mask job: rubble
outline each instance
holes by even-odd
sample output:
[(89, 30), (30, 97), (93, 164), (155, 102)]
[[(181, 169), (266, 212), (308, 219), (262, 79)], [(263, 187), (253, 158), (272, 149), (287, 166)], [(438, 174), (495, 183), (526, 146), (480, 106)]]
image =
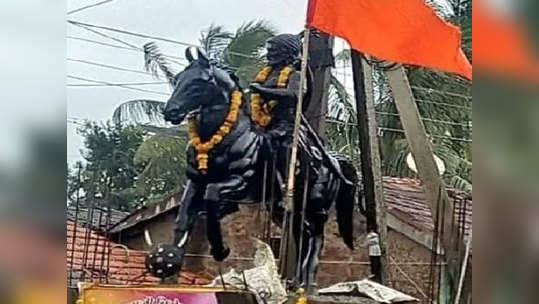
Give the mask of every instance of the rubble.
[(388, 303), (386, 304), (405, 302), (415, 302), (419, 300), (415, 298), (393, 289), (367, 279), (365, 279), (358, 281), (344, 282), (338, 283), (326, 288), (318, 290), (318, 294), (323, 295), (351, 295), (366, 296), (380, 303)]
[(274, 256), (270, 246), (262, 241), (255, 239), (257, 249), (254, 256), (254, 268), (243, 271), (238, 271), (234, 268), (221, 276), (216, 277), (208, 286), (231, 286), (238, 289), (246, 289), (254, 293), (259, 303), (276, 304), (280, 304), (286, 302), (287, 298), (287, 294), (285, 289), (281, 282)]

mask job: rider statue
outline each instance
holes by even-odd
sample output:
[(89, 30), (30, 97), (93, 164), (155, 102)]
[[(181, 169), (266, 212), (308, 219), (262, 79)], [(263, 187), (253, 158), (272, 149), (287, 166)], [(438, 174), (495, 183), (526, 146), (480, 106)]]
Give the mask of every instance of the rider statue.
[(269, 139), (273, 154), (276, 155), (276, 166), (282, 179), (286, 178), (287, 160), (292, 139), (297, 101), (297, 97), (300, 84), (300, 73), (296, 68), (296, 63), (298, 59), (301, 47), (300, 36), (291, 34), (281, 34), (269, 39), (266, 46), (267, 50), (267, 66), (260, 71), (250, 86), (251, 94), (260, 97), (261, 101), (259, 109), (255, 98), (251, 97), (251, 110), (253, 119), (264, 131), (265, 136)]
[[(216, 66), (199, 50), (196, 61), (189, 48), (185, 51), (190, 64), (174, 77), (174, 90), (164, 109), (165, 120), (177, 125), (187, 119), (190, 142), (187, 154), (188, 166), (186, 173), (188, 179), (178, 213), (173, 244), (159, 245), (150, 251), (147, 257), (147, 268), (153, 275), (163, 278), (171, 277), (179, 272), (195, 222), (201, 215), (205, 214), (208, 241), (211, 246), (210, 252), (216, 261), (222, 261), (228, 257), (231, 251), (223, 240), (220, 223), (223, 217), (239, 210), (238, 205), (246, 198), (256, 199), (258, 194), (261, 160), (266, 167), (268, 159), (276, 170), (271, 170), (280, 189), (284, 190), (289, 152), (292, 141), (296, 110), (300, 85), (300, 74), (297, 68), (298, 59), (302, 43), (299, 35), (282, 34), (267, 41), (267, 55), (268, 65), (259, 71), (250, 87), (250, 114), (245, 111), (243, 93), (234, 79), (224, 70)], [(314, 285), (320, 255), (324, 241), (324, 226), (328, 218), (328, 210), (335, 206), (340, 236), (349, 248), (353, 248), (353, 213), (357, 175), (352, 163), (335, 153), (331, 154), (325, 150), (319, 139), (306, 123), (302, 123), (299, 132), (298, 166), (296, 172), (298, 183), (294, 190), (307, 195), (294, 195), (292, 228), (299, 258), (293, 281), (306, 286)], [(270, 204), (272, 221), (280, 224), (279, 215), (284, 213), (281, 205), (283, 193), (272, 186), (277, 186), (271, 177), (271, 182), (270, 199), (265, 202)]]
[[(267, 42), (267, 66), (260, 71), (250, 86), (251, 94), (251, 116), (253, 120), (259, 127), (270, 143), (271, 154), (275, 159), (275, 166), (282, 187), (287, 176), (287, 168), (295, 120), (295, 115), (300, 85), (300, 73), (297, 69), (297, 64), (302, 44), (299, 35), (282, 34), (271, 38)], [(306, 219), (307, 229), (306, 233), (314, 238), (304, 246), (304, 251), (317, 252), (310, 257), (302, 252), (303, 259), (309, 260), (301, 271), (304, 274), (296, 274), (296, 279), (313, 284), (316, 273), (318, 254), (322, 248), (323, 232), (318, 228), (324, 226), (317, 224), (326, 222), (328, 215), (324, 207), (327, 203), (323, 191), (325, 182), (327, 182), (328, 166), (322, 166), (321, 151), (310, 144), (309, 147), (302, 147), (310, 150), (312, 156), (309, 160), (312, 171), (309, 177), (310, 181), (308, 205), (309, 215)], [(300, 222), (300, 210), (296, 210), (294, 221)], [(300, 163), (304, 158), (301, 152), (298, 159)], [(295, 238), (299, 240), (299, 233), (295, 233)]]

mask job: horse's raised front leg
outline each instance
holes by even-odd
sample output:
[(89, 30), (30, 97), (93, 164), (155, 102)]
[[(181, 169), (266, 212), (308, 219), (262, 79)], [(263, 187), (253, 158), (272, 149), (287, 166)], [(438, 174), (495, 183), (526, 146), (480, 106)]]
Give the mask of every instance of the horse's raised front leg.
[(232, 201), (242, 198), (245, 194), (248, 185), (246, 177), (251, 177), (255, 173), (250, 170), (241, 175), (231, 175), (225, 182), (207, 184), (204, 196), (204, 200), (207, 212), (207, 237), (211, 247), (211, 253), (216, 261), (222, 261), (227, 258), (230, 253), (230, 249), (225, 245), (223, 240), (220, 222), (221, 218), (230, 213), (237, 211), (237, 203)]
[(181, 203), (179, 211), (175, 221), (176, 227), (174, 233), (174, 240), (173, 244), (178, 248), (178, 252), (181, 256), (182, 261), (185, 254), (185, 248), (188, 243), (192, 229), (200, 213), (203, 209), (202, 193), (200, 187), (191, 181), (189, 180), (187, 183), (185, 191), (181, 200)]

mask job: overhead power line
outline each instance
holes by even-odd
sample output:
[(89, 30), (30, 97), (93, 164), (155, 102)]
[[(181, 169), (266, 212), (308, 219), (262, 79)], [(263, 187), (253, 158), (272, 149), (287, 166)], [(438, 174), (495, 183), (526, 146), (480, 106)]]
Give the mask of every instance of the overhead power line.
[(136, 87), (132, 87), (127, 85), (110, 83), (110, 82), (95, 80), (76, 76), (68, 75), (67, 78), (78, 80), (95, 83), (100, 84), (105, 84), (109, 86), (118, 87), (126, 89), (134, 90), (144, 92), (156, 94), (166, 96), (170, 96), (170, 94), (162, 92), (150, 90), (142, 89)]
[(85, 38), (73, 36), (69, 36), (69, 35), (65, 38), (76, 40), (87, 42), (115, 48), (121, 49), (134, 51), (138, 52), (142, 52), (142, 50), (134, 47), (127, 47), (111, 44), (103, 42)]
[(70, 24), (85, 26), (115, 32), (125, 34), (142, 38), (147, 38), (166, 42), (179, 45), (190, 47), (199, 47), (199, 45), (194, 44), (170, 39), (166, 38), (159, 37), (146, 34), (138, 33), (133, 32), (121, 29), (114, 28), (106, 26), (103, 26), (85, 23), (73, 20), (67, 20)]
[[(144, 52), (141, 48), (133, 47), (128, 47), (120, 46), (112, 44), (85, 38), (75, 36), (71, 36), (67, 35), (66, 38), (85, 42), (109, 47), (114, 48), (132, 51), (140, 53), (144, 53)], [(169, 58), (177, 59), (186, 61), (186, 59), (182, 57), (165, 54), (163, 54), (164, 57)], [(184, 65), (186, 64), (180, 63), (177, 64)], [(176, 63), (178, 62), (172, 61), (170, 61)], [(95, 32), (98, 33), (100, 32)], [(107, 38), (109, 37), (108, 35)]]
[(457, 105), (435, 101), (420, 99), (415, 99), (416, 102), (433, 104), (441, 106), (443, 106), (457, 108), (468, 110), (472, 110), (472, 108), (467, 106)]
[(67, 58), (66, 60), (68, 61), (86, 64), (105, 68), (112, 69), (120, 71), (128, 72), (152, 76), (153, 74), (152, 73), (138, 70), (129, 69), (121, 67), (109, 65), (101, 63), (90, 61), (79, 59)]
[[(426, 117), (422, 117), (420, 118), (424, 121), (427, 121), (432, 123), (436, 123), (450, 125), (460, 126), (468, 128), (471, 128), (471, 125), (467, 123), (460, 123), (451, 121), (439, 120)], [(400, 114), (387, 112), (376, 111), (375, 113), (380, 115), (393, 116), (400, 117)]]
[[(445, 139), (453, 141), (465, 142), (472, 143), (472, 139), (454, 137), (448, 136), (438, 135), (426, 134), (429, 136), (435, 138)], [(351, 126), (357, 126), (357, 123), (348, 122), (344, 122), (336, 119), (330, 118), (326, 118), (325, 122), (336, 124)], [(405, 133), (404, 129), (400, 129), (383, 127), (378, 127), (378, 130), (392, 132), (400, 133), (404, 134)]]
[(93, 4), (81, 7), (77, 9), (67, 12), (67, 15), (70, 15), (80, 11), (84, 10), (101, 5), (106, 4), (106, 3), (114, 1), (115, 0), (106, 0)]
[(112, 85), (106, 84), (67, 84), (68, 87), (97, 87), (116, 86), (120, 85), (127, 86), (136, 86), (153, 85), (157, 85), (170, 84), (167, 82), (137, 82), (139, 83), (133, 82), (135, 83), (113, 83)]
[(471, 101), (472, 97), (457, 93), (450, 92), (438, 90), (430, 88), (426, 88), (417, 86), (411, 86), (412, 89), (423, 91), (429, 93), (429, 94), (434, 93), (456, 97), (465, 99), (469, 101)]
[[(466, 142), (470, 143), (473, 141), (470, 139), (463, 138), (459, 138), (448, 136), (438, 135), (426, 134), (429, 136), (434, 138), (449, 139), (447, 140)], [(399, 129), (382, 127), (378, 127), (379, 130), (384, 131), (400, 133), (405, 133), (405, 131), (403, 129)]]
[[(198, 48), (202, 46), (196, 44), (165, 38), (141, 33), (137, 33), (121, 29), (85, 23), (73, 20), (67, 20), (68, 23), (78, 26), (97, 28), (103, 30), (115, 32), (128, 35), (144, 38), (152, 39), (179, 45), (189, 47), (194, 47)], [(258, 57), (246, 54), (236, 52), (228, 51), (227, 53), (229, 54), (252, 59), (258, 59)]]
[[(103, 37), (120, 43), (127, 46), (133, 50), (137, 50), (143, 53), (145, 53), (143, 49), (133, 44), (126, 42), (121, 39), (104, 34), (89, 27), (88, 26), (75, 24), (77, 26), (85, 30), (86, 30)], [(186, 64), (177, 61), (170, 58), (174, 58), (182, 60), (186, 60), (185, 58), (163, 54), (163, 56), (168, 58), (169, 61), (177, 64), (182, 66), (186, 66)]]
[(93, 29), (88, 26), (78, 23), (74, 23), (69, 22), (72, 24), (79, 27), (103, 37), (110, 39), (125, 45), (132, 48), (142, 51), (143, 51), (142, 48), (139, 47), (135, 45), (124, 41), (115, 37), (110, 36), (100, 32)]

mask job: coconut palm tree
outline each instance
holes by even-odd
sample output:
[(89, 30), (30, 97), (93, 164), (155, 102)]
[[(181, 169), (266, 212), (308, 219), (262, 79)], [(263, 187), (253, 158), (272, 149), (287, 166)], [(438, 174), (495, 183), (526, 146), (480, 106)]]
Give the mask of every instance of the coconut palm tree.
[[(262, 51), (265, 45), (266, 40), (275, 35), (275, 31), (269, 23), (262, 20), (258, 21), (254, 20), (245, 23), (233, 32), (228, 31), (222, 26), (212, 25), (202, 31), (199, 44), (209, 58), (215, 63), (232, 70), (239, 79), (242, 86), (246, 88), (263, 63), (263, 56)], [(136, 123), (145, 127), (151, 125), (151, 131), (160, 131), (167, 132), (165, 123), (161, 114), (165, 103), (152, 100), (133, 100), (124, 103), (117, 107), (113, 115), (113, 121), (117, 123)], [(161, 53), (157, 45), (152, 42), (144, 45), (144, 52), (145, 68), (158, 78), (164, 78), (174, 87), (174, 77), (177, 72), (171, 66), (170, 58)]]
[[(445, 180), (449, 186), (472, 192), (471, 155), (471, 83), (456, 76), (423, 68), (407, 68), (407, 74), (427, 132), (431, 137), (435, 154), (442, 158), (446, 166)], [(409, 149), (389, 86), (383, 72), (375, 69), (373, 73), (375, 92), (375, 105), (379, 129), (380, 149), (384, 174), (394, 176), (416, 176), (405, 164)], [(331, 80), (329, 107), (329, 115), (327, 133), (328, 143), (333, 149), (342, 150), (359, 162), (359, 136), (355, 127), (357, 123), (355, 105), (349, 93), (334, 75)], [(440, 13), (450, 21), (461, 26), (463, 50), (471, 59), (471, 0), (449, 0), (451, 8), (448, 12), (447, 7), (439, 7)], [(350, 61), (350, 50), (345, 50), (336, 56), (336, 62)]]

